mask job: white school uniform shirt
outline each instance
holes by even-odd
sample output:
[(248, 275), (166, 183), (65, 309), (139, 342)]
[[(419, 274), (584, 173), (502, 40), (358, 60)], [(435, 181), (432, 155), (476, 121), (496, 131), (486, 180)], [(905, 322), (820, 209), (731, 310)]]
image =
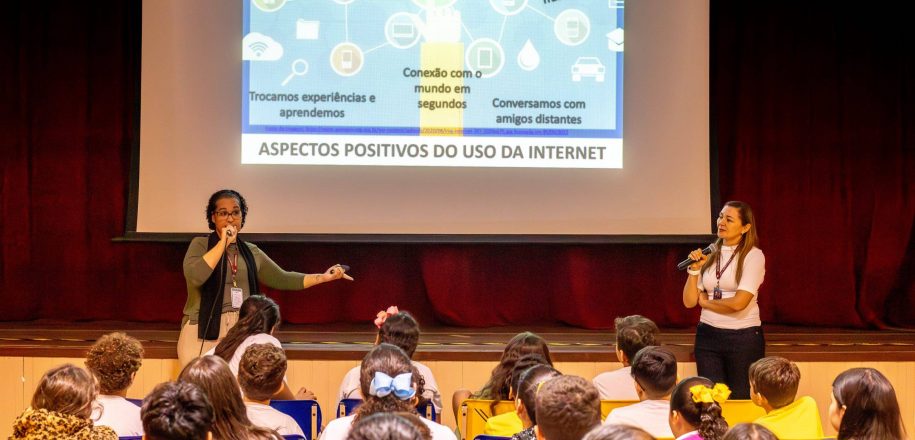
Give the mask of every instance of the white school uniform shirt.
[(247, 415), (253, 425), (275, 430), (281, 435), (298, 435), (306, 437), (301, 428), (292, 417), (268, 405), (245, 401)]
[(669, 425), (669, 412), (670, 408), (669, 401), (663, 400), (645, 400), (638, 403), (631, 405), (614, 409), (607, 417), (604, 423), (608, 425), (619, 424), (632, 426), (640, 428), (646, 431), (656, 438), (672, 438), (673, 434)]
[(601, 373), (593, 379), (593, 383), (598, 390), (602, 400), (640, 400), (635, 390), (635, 382), (631, 375), (631, 366), (627, 366), (613, 371)]
[[(720, 288), (722, 292), (722, 299), (734, 297), (739, 289), (748, 292), (754, 296), (746, 308), (738, 312), (722, 314), (703, 308), (700, 315), (700, 322), (722, 329), (737, 330), (761, 325), (760, 313), (757, 300), (759, 287), (763, 283), (765, 274), (765, 256), (761, 250), (755, 247), (745, 256), (742, 275), (739, 285), (735, 279), (739, 256), (735, 256), (733, 260), (723, 272), (720, 281)], [(697, 283), (698, 291), (712, 293), (716, 285), (716, 265), (712, 264), (703, 274)], [(723, 269), (733, 254), (736, 246), (722, 246), (719, 260)]]
[[(351, 430), (353, 421), (356, 415), (352, 415), (332, 420), (321, 433), (320, 440), (345, 440), (348, 436)], [(453, 431), (447, 427), (421, 417), (420, 420), (430, 429), (432, 436), (432, 440), (457, 440)]]
[(120, 396), (106, 395), (99, 394), (96, 399), (97, 407), (93, 409), (91, 418), (97, 426), (107, 426), (113, 429), (119, 437), (138, 436), (143, 435), (143, 429), (140, 412), (140, 407)]
[[(421, 363), (414, 361), (410, 361), (417, 369), (425, 381), (423, 397), (431, 401), (437, 413), (440, 413), (442, 408), (442, 399), (435, 379), (430, 369)], [(365, 399), (361, 394), (360, 377), (360, 366), (356, 366), (347, 372), (342, 381), (338, 394), (338, 400), (351, 398), (356, 399)]]

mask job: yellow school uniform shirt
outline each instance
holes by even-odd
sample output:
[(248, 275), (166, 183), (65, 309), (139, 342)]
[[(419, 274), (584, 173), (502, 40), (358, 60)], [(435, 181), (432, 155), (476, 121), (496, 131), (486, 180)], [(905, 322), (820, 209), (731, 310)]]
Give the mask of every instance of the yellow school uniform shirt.
[(816, 402), (810, 396), (805, 396), (784, 407), (775, 409), (766, 415), (757, 419), (755, 423), (762, 425), (769, 429), (781, 440), (822, 439), (824, 435)]
[(484, 434), (495, 436), (510, 437), (515, 434), (524, 430), (523, 423), (515, 411), (509, 412), (490, 417), (486, 422), (484, 429)]

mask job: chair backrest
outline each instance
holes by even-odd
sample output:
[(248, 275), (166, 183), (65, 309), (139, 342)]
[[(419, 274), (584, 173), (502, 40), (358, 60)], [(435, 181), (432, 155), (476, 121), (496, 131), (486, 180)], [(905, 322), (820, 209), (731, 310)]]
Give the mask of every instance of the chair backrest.
[(635, 404), (639, 402), (638, 400), (601, 400), (600, 408), (601, 414), (601, 421), (605, 420), (609, 413), (614, 409)]
[(298, 424), (309, 440), (313, 440), (317, 439), (322, 427), (322, 411), (317, 401), (311, 400), (271, 400), (270, 406), (292, 417)]
[(351, 415), (363, 402), (363, 399), (358, 399), (349, 398), (340, 400), (337, 406), (336, 418), (339, 418)]
[(495, 411), (490, 410), (493, 400), (473, 399), (467, 399), (461, 404), (460, 419), (458, 426), (461, 433), (461, 440), (474, 439), (479, 435), (483, 434), (485, 425), (487, 420), (494, 415), (502, 414), (511, 411), (515, 411), (515, 406), (513, 401), (507, 400), (500, 401), (495, 407)]
[(127, 398), (128, 401), (139, 407), (142, 407), (143, 399)]
[[(336, 418), (352, 415), (355, 410), (363, 403), (363, 399), (350, 399), (342, 399), (337, 406)], [(427, 401), (416, 406), (417, 413), (422, 417), (437, 423), (440, 415), (435, 409), (434, 405), (431, 402)]]
[(438, 417), (439, 415), (436, 411), (434, 406), (431, 401), (425, 401), (416, 406), (416, 409), (420, 416), (434, 422), (438, 422)]
[(727, 400), (722, 405), (722, 413), (723, 417), (727, 422), (730, 427), (740, 423), (751, 423), (760, 417), (765, 416), (765, 410), (755, 404), (750, 400)]

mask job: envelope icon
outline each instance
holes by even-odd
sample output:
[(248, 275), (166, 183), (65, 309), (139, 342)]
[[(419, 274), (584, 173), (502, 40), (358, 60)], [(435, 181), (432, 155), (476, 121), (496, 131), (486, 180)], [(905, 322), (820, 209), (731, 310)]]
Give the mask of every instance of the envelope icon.
[(320, 23), (319, 21), (311, 21), (300, 18), (296, 20), (296, 39), (305, 40), (314, 40), (318, 39)]
[(617, 28), (606, 34), (608, 41), (608, 50), (616, 52), (620, 52), (624, 51), (624, 30), (621, 28)]

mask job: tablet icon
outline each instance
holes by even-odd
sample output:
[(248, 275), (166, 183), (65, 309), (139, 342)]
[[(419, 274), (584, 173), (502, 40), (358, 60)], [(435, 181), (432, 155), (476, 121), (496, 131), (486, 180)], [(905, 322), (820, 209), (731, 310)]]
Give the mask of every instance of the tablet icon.
[(556, 18), (554, 24), (554, 34), (560, 42), (569, 46), (576, 46), (581, 44), (586, 41), (589, 35), (591, 26), (589, 18), (582, 11), (575, 9), (568, 9), (561, 12)]
[(333, 70), (338, 74), (342, 76), (352, 76), (358, 73), (364, 65), (364, 55), (361, 49), (353, 43), (346, 42), (339, 44), (332, 49), (330, 56), (330, 63)]

